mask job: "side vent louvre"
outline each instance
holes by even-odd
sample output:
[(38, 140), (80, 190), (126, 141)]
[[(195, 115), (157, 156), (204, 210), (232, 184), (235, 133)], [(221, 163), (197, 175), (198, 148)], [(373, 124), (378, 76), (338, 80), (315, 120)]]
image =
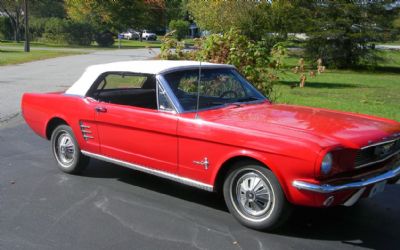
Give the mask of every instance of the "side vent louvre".
[(87, 125), (85, 125), (81, 120), (79, 123), (82, 134), (85, 141), (88, 141), (90, 139), (94, 139), (94, 137), (92, 135), (91, 127)]

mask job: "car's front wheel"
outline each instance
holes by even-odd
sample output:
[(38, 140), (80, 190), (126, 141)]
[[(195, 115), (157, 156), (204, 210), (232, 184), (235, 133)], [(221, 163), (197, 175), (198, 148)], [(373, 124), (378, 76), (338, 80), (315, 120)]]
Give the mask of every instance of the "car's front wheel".
[(265, 167), (252, 162), (242, 162), (233, 167), (225, 180), (223, 188), (224, 198), (229, 210), (239, 222), (248, 227), (259, 230), (271, 230), (275, 229), (284, 223), (290, 214), (291, 208), (277, 179), (273, 173)]
[(59, 125), (53, 132), (51, 138), (52, 151), (57, 163), (58, 167), (64, 172), (72, 174), (77, 174), (81, 172), (88, 164), (89, 158), (85, 156), (80, 152), (80, 148), (70, 127), (66, 125)]

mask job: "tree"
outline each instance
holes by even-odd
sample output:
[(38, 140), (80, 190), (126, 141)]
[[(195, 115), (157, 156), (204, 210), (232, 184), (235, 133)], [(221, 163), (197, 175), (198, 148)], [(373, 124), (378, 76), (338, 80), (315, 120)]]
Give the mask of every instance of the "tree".
[(204, 1), (189, 0), (187, 6), (188, 10), (198, 25), (203, 29), (211, 31), (215, 33), (223, 32), (227, 32), (232, 28), (240, 29), (242, 33), (251, 39), (258, 40), (269, 37), (273, 33), (284, 39), (286, 38), (288, 32), (296, 32), (303, 31), (306, 25), (307, 15), (308, 15), (305, 0), (285, 0), (263, 1), (247, 1), (243, 0), (231, 1), (214, 0)]
[(185, 37), (187, 35), (189, 27), (189, 22), (188, 22), (184, 20), (172, 20), (169, 24), (169, 28), (171, 31), (175, 31), (174, 34), (174, 35), (179, 41)]
[(367, 1), (361, 0), (357, 1), (337, 0), (327, 0), (314, 1), (310, 8), (310, 13), (312, 20), (307, 33), (310, 37), (306, 46), (306, 52), (309, 59), (316, 60), (321, 57), (325, 64), (331, 67), (344, 68), (351, 67), (365, 63), (373, 63), (377, 58), (374, 51), (371, 47), (371, 43), (379, 40), (384, 27), (387, 22), (382, 20), (389, 18), (389, 13), (385, 10), (383, 2), (379, 0), (373, 1)]
[(141, 27), (146, 17), (146, 10), (147, 10), (145, 2), (140, 0), (121, 0), (117, 1), (113, 0), (65, 0), (65, 4), (67, 13), (70, 18), (76, 21), (90, 23), (99, 31), (109, 30), (120, 31), (120, 30), (132, 27)]
[(189, 0), (187, 5), (188, 10), (198, 25), (203, 29), (217, 33), (222, 32), (228, 32), (232, 28), (244, 30), (248, 27), (247, 24), (251, 23), (250, 21), (252, 14), (254, 14), (259, 4), (257, 1), (227, 1), (215, 0), (205, 1)]
[(66, 14), (64, 6), (64, 0), (30, 0), (31, 3), (29, 7), (30, 7), (30, 14), (32, 17), (43, 18), (56, 17), (61, 18), (65, 18)]
[(166, 21), (169, 22), (174, 19), (187, 19), (187, 9), (186, 4), (187, 6), (187, 0), (166, 0), (165, 3), (165, 9)]
[(9, 17), (14, 34), (14, 40), (18, 42), (20, 41), (20, 33), (23, 26), (24, 17), (23, 13), (25, 12), (23, 10), (24, 4), (23, 0), (1, 0), (0, 3), (0, 11), (4, 12)]

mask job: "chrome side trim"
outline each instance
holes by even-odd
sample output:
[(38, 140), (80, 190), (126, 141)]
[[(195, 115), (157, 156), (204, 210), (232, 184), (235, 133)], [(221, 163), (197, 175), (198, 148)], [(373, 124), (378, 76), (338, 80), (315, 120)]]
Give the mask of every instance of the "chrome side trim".
[(292, 185), (296, 188), (300, 190), (306, 190), (318, 193), (330, 193), (334, 192), (339, 191), (362, 188), (367, 186), (373, 184), (390, 179), (394, 178), (400, 175), (400, 166), (397, 167), (380, 175), (373, 177), (369, 179), (345, 184), (336, 186), (327, 184), (320, 185), (306, 182), (297, 180), (293, 181)]
[(376, 161), (370, 162), (360, 165), (359, 165), (355, 167), (357, 169), (365, 167), (378, 163), (385, 161), (397, 154), (400, 153), (400, 150), (397, 151), (389, 155), (384, 158), (380, 159)]
[(183, 184), (191, 186), (208, 191), (212, 192), (214, 189), (212, 185), (206, 184), (198, 181), (183, 177), (163, 171), (153, 169), (143, 166), (127, 162), (109, 157), (98, 154), (92, 153), (87, 151), (81, 150), (82, 154), (91, 157), (108, 162), (119, 165), (136, 170), (154, 175), (160, 177), (175, 181)]

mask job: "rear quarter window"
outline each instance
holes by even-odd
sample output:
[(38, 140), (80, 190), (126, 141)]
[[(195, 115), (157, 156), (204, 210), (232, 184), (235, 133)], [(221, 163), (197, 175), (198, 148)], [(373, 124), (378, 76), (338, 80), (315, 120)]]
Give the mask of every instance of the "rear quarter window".
[[(108, 74), (105, 78), (106, 84), (103, 89), (133, 89), (142, 88), (144, 83), (147, 80), (148, 76), (132, 75)], [(100, 86), (98, 87), (101, 87), (101, 83)]]

